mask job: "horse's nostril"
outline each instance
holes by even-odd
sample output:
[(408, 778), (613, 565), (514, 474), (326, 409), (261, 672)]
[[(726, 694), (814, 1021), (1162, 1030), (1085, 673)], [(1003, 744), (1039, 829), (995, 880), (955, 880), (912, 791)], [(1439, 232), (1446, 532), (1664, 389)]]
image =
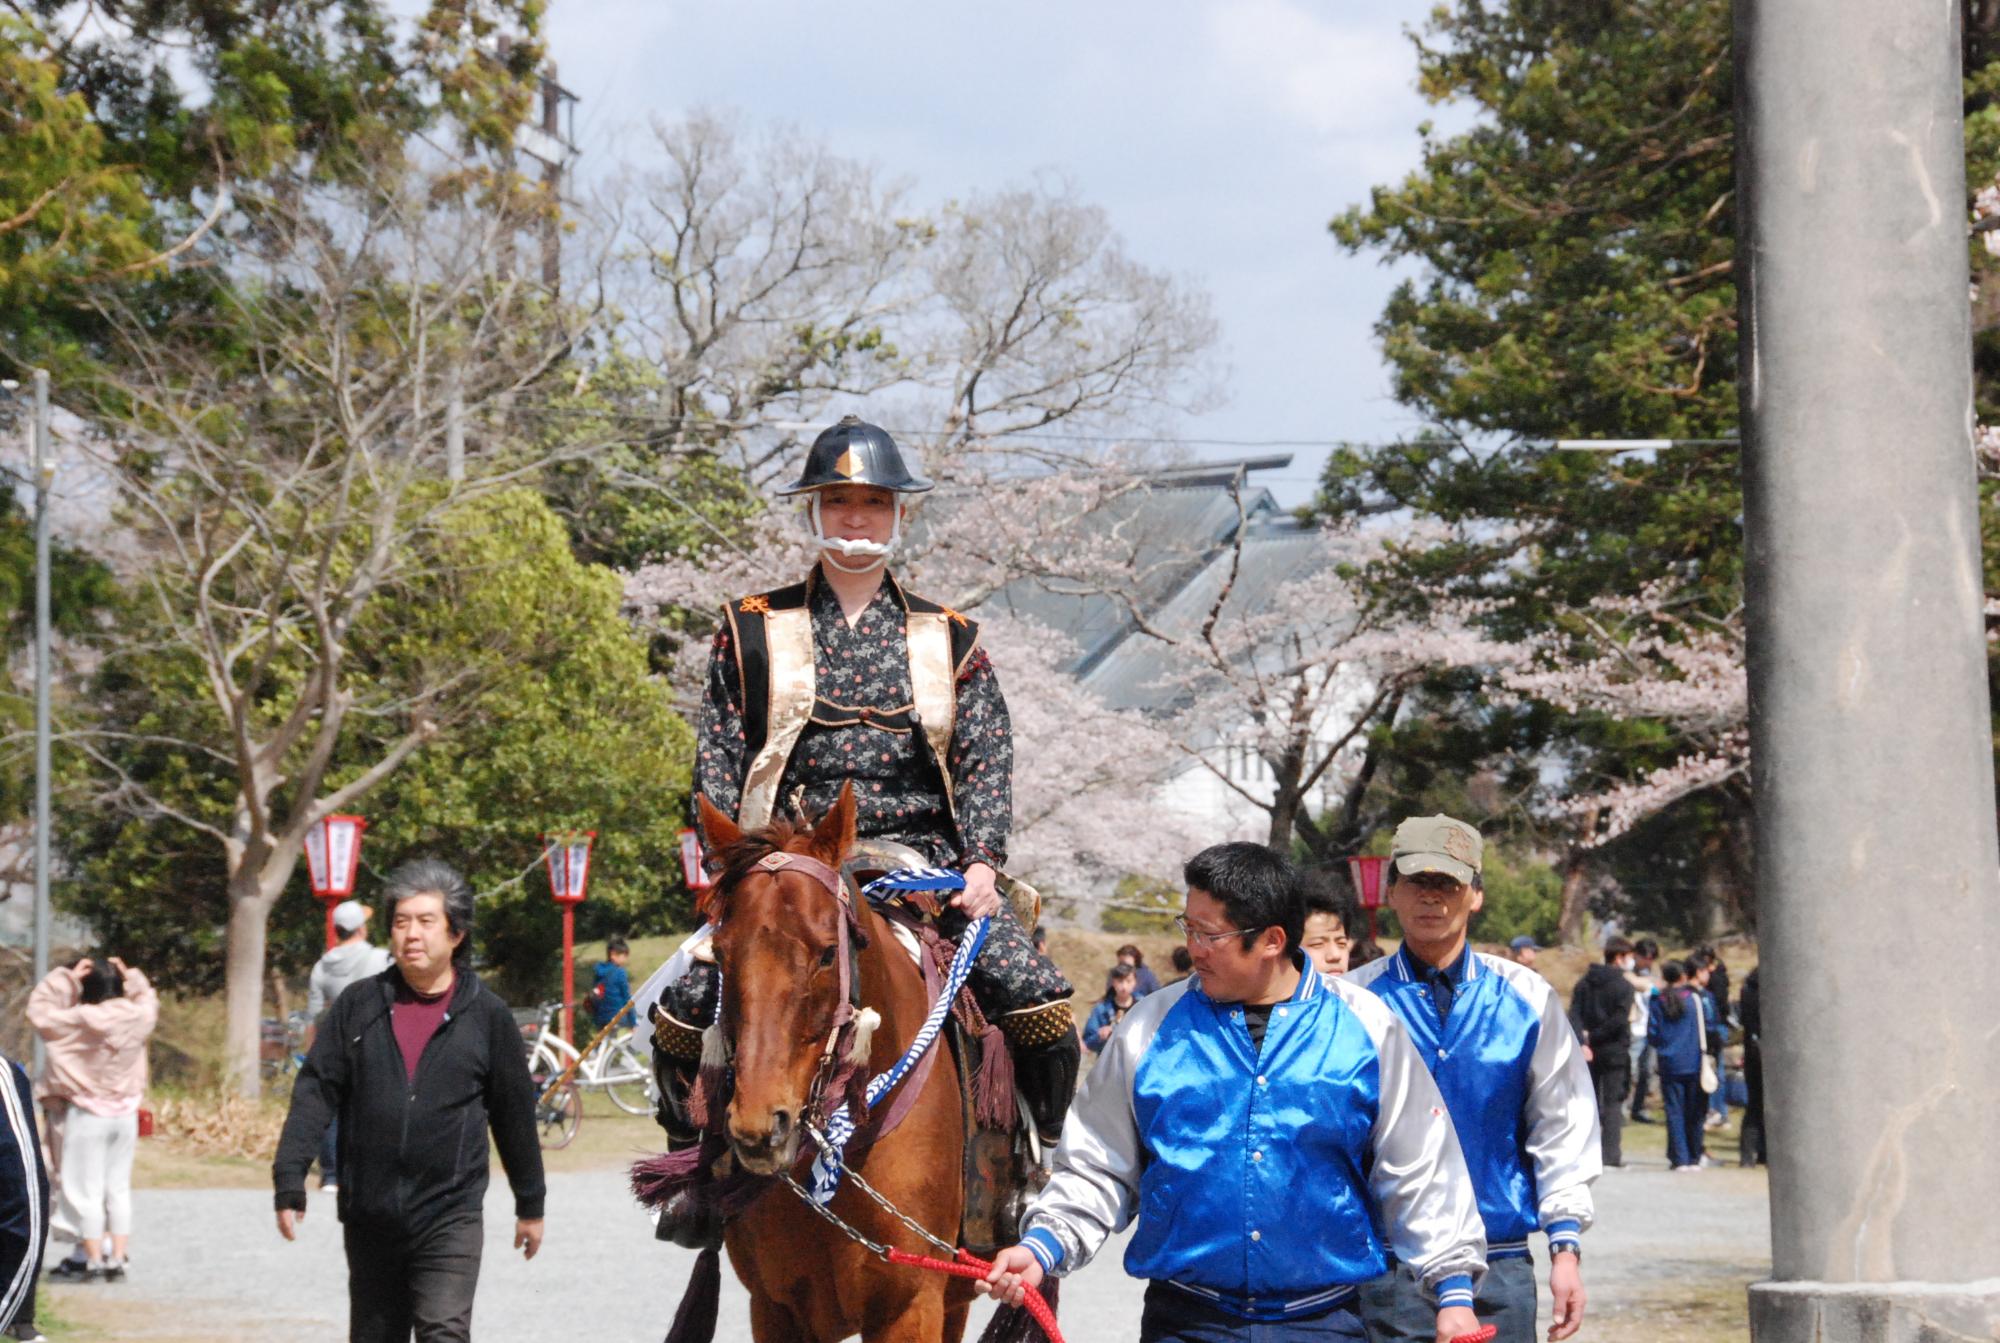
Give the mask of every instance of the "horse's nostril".
[(775, 1147), (784, 1143), (789, 1136), (792, 1119), (790, 1111), (783, 1108), (776, 1108), (772, 1114), (770, 1137), (770, 1144)]

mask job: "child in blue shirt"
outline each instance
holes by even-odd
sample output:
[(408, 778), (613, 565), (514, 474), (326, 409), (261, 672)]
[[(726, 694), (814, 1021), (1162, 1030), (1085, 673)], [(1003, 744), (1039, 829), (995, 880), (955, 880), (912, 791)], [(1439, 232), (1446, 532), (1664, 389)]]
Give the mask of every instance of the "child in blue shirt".
[(600, 1029), (611, 1023), (631, 999), (631, 986), (626, 966), (630, 958), (628, 945), (622, 937), (614, 936), (607, 941), (607, 959), (595, 964), (595, 982), (591, 995), (593, 1019)]

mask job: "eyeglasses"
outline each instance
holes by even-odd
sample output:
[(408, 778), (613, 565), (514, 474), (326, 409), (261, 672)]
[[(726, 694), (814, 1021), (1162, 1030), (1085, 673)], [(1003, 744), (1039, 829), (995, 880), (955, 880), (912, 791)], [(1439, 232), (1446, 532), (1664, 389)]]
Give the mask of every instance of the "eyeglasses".
[(1245, 929), (1234, 929), (1213, 933), (1202, 932), (1192, 927), (1185, 916), (1174, 916), (1173, 923), (1186, 940), (1200, 942), (1205, 945), (1211, 945), (1229, 938), (1245, 936), (1263, 931), (1268, 925)]

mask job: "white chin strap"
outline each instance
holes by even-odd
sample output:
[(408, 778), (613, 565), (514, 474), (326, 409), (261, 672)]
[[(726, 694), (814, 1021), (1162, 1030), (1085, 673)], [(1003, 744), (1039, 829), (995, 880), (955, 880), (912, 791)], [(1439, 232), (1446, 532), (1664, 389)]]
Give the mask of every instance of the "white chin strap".
[[(900, 499), (896, 504), (891, 536), (886, 544), (866, 540), (835, 538), (826, 535), (821, 519), (821, 493), (814, 490), (811, 502), (811, 524), (814, 535), (827, 563), (845, 573), (864, 573), (884, 565), (899, 543), (903, 508)], [(843, 562), (860, 557), (861, 563)]]

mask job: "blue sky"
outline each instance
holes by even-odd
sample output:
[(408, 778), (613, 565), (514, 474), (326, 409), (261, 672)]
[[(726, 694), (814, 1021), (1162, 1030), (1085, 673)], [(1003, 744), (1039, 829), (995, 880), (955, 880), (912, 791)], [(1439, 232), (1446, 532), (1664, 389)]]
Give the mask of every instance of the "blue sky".
[[(845, 154), (912, 182), (916, 199), (929, 202), (1055, 172), (1108, 213), (1137, 260), (1187, 277), (1209, 292), (1222, 323), (1227, 403), (1186, 425), (1187, 435), (1213, 439), (1385, 439), (1409, 430), (1413, 420), (1392, 402), (1371, 327), (1396, 276), (1371, 257), (1346, 257), (1324, 230), (1333, 213), (1415, 166), (1418, 123), (1462, 124), (1463, 116), (1427, 105), (1414, 90), (1414, 57), (1403, 31), (1429, 11), (1423, 0), (1188, 0), (962, 3), (807, 3), (785, 0), (554, 0), (546, 32), (564, 84), (579, 93), (578, 136), (594, 163), (603, 166), (623, 132), (698, 107), (734, 110), (754, 124), (793, 122)], [(1301, 448), (1289, 473), (1267, 480), (1289, 504), (1306, 498), (1322, 452)], [(1255, 450), (1212, 446), (1202, 456), (1240, 455)]]

